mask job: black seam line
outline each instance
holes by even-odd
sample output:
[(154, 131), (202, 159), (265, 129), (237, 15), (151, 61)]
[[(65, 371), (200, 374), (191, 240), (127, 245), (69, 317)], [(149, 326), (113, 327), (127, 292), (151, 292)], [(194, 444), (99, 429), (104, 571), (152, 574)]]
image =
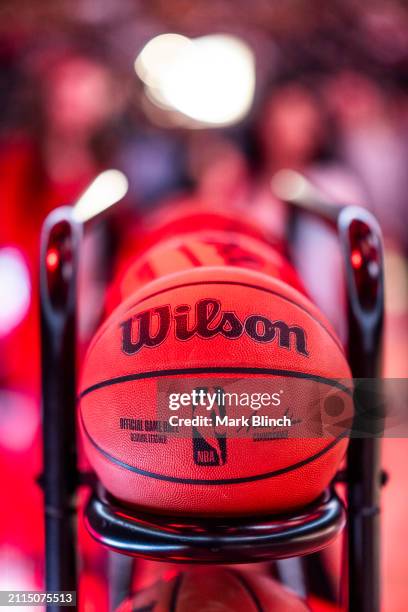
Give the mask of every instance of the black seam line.
[(87, 437), (96, 450), (102, 454), (106, 459), (122, 468), (140, 475), (163, 481), (191, 485), (199, 485), (216, 486), (237, 484), (253, 482), (279, 476), (296, 470), (318, 459), (328, 452), (344, 438), (350, 434), (350, 430), (346, 430), (340, 434), (325, 447), (318, 452), (303, 460), (289, 466), (274, 471), (256, 475), (238, 478), (220, 479), (215, 480), (183, 478), (165, 475), (147, 471), (128, 464), (118, 459), (100, 447), (90, 435), (85, 425), (83, 418), (82, 411), (80, 411), (81, 424)]
[(202, 265), (200, 261), (191, 248), (189, 248), (186, 244), (182, 244), (177, 247), (177, 250), (185, 256), (189, 262), (190, 263), (195, 267), (202, 267)]
[(229, 573), (236, 579), (252, 600), (255, 605), (257, 612), (264, 612), (264, 609), (261, 603), (257, 594), (254, 590), (252, 586), (243, 575), (239, 572), (235, 570), (229, 570)]
[(184, 577), (184, 573), (180, 573), (176, 578), (174, 587), (173, 587), (171, 595), (171, 599), (169, 608), (169, 612), (176, 612), (177, 604), (177, 600), (178, 600), (182, 582)]
[[(246, 287), (262, 291), (272, 295), (280, 296), (284, 300), (296, 306), (307, 314), (324, 329), (329, 336), (334, 342), (344, 356), (344, 349), (337, 337), (320, 321), (306, 308), (290, 298), (276, 291), (260, 286), (237, 281), (223, 281), (209, 280), (207, 281), (200, 281), (180, 284), (165, 288), (149, 295), (130, 305), (127, 309), (120, 313), (122, 317), (133, 308), (139, 305), (145, 301), (172, 290), (193, 286), (209, 285), (213, 284), (220, 285), (229, 285)], [(110, 318), (105, 323), (104, 328), (100, 330), (100, 334), (90, 345), (95, 346), (103, 336), (109, 326)], [(113, 312), (111, 316), (115, 316)]]
[(351, 396), (353, 395), (353, 391), (341, 383), (336, 380), (317, 375), (281, 369), (274, 369), (255, 367), (221, 367), (197, 367), (178, 369), (169, 369), (130, 374), (112, 378), (94, 384), (82, 391), (78, 397), (79, 400), (92, 392), (108, 386), (139, 380), (164, 377), (168, 376), (202, 374), (215, 374), (219, 373), (269, 375), (305, 379), (310, 380), (331, 386), (339, 389)]

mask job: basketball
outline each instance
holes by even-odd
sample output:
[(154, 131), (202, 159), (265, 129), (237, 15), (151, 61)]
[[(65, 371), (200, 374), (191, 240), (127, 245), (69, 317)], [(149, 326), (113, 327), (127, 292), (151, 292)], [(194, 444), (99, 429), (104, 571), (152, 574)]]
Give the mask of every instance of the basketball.
[(117, 305), (137, 289), (148, 282), (169, 274), (191, 268), (202, 266), (217, 266), (224, 265), (247, 268), (263, 272), (284, 281), (302, 292), (305, 291), (301, 282), (296, 272), (289, 262), (275, 249), (260, 240), (241, 233), (226, 231), (211, 231), (207, 230), (178, 236), (174, 238), (165, 240), (154, 246), (142, 255), (134, 259), (130, 265), (126, 261), (118, 275), (118, 280), (111, 288), (107, 303)]
[(352, 409), (351, 376), (343, 350), (331, 327), (319, 311), (304, 295), (275, 278), (250, 270), (222, 266), (213, 268), (199, 267), (172, 274), (152, 282), (133, 294), (112, 313), (91, 342), (83, 367), (80, 388), (80, 424), (89, 460), (108, 491), (123, 502), (156, 512), (226, 516), (282, 512), (307, 505), (318, 497), (333, 478), (345, 453)]
[[(120, 247), (114, 269), (106, 300), (106, 312), (110, 313), (122, 301), (122, 281), (133, 266), (138, 270), (141, 257), (146, 262), (145, 254), (150, 251), (156, 255), (155, 246), (160, 250), (156, 253), (162, 252), (162, 246), (173, 239), (199, 233), (206, 232), (218, 235), (238, 235), (255, 239), (257, 245), (272, 249), (280, 255), (284, 255), (284, 248), (283, 244), (265, 231), (258, 223), (252, 222), (248, 216), (243, 220), (241, 214), (212, 207), (203, 202), (191, 201), (186, 202), (163, 205), (129, 228), (125, 235), (121, 236)], [(203, 265), (210, 265), (206, 261)]]
[[(163, 206), (146, 217), (143, 227), (146, 228), (143, 244), (144, 249), (181, 234), (187, 234), (205, 230), (216, 231), (235, 232), (258, 239), (266, 244), (270, 244), (272, 237), (259, 223), (252, 220), (248, 214), (243, 220), (242, 211), (221, 209), (210, 205), (205, 202), (187, 199), (186, 201), (177, 204), (173, 202)], [(277, 248), (279, 243), (276, 241)]]
[(117, 608), (116, 612), (127, 612), (147, 610), (151, 612), (189, 612), (193, 610), (207, 612), (218, 610), (225, 612), (267, 612), (283, 610), (287, 612), (307, 612), (308, 608), (305, 602), (300, 599), (291, 591), (267, 576), (249, 574), (241, 571), (224, 568), (204, 569), (180, 573), (170, 580), (162, 580), (128, 598)]

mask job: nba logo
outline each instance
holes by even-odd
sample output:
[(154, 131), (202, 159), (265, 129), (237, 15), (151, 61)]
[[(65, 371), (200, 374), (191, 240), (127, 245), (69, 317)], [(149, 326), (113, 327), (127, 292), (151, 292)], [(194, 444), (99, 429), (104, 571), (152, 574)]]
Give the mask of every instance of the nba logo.
[[(226, 434), (217, 432), (216, 427), (211, 428), (207, 427), (200, 430), (194, 426), (192, 431), (193, 459), (195, 464), (201, 466), (220, 466), (225, 464), (227, 460), (227, 455)], [(219, 405), (215, 404), (212, 410), (206, 413), (214, 420), (217, 413), (221, 417), (226, 415), (225, 405), (221, 402)], [(196, 406), (192, 405), (192, 416), (194, 417), (201, 408), (202, 411), (202, 406)], [(197, 388), (197, 391), (203, 390), (205, 393), (209, 392), (209, 388)], [(218, 392), (219, 390), (222, 397), (223, 389), (217, 388), (213, 391)]]

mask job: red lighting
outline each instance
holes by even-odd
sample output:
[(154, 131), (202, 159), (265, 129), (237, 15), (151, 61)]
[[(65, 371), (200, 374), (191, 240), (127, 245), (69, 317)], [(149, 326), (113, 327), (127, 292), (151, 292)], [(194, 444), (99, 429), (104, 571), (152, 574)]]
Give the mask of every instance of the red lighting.
[(57, 249), (53, 248), (50, 248), (46, 256), (46, 263), (47, 267), (50, 271), (54, 271), (57, 269), (59, 262), (59, 255)]
[(354, 250), (351, 255), (351, 260), (352, 266), (356, 269), (357, 269), (361, 268), (363, 261), (363, 259), (360, 251), (358, 250)]

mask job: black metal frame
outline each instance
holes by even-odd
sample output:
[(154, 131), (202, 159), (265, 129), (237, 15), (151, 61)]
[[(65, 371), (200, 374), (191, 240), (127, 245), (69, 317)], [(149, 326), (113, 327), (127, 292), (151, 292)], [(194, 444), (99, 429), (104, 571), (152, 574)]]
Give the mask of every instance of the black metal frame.
[[(75, 590), (77, 574), (75, 524), (75, 492), (80, 479), (76, 465), (75, 442), (75, 331), (77, 294), (76, 287), (82, 227), (74, 218), (71, 207), (63, 207), (50, 214), (44, 223), (41, 251), (41, 315), (43, 390), (44, 468), (43, 483), (45, 498), (46, 534), (46, 589), (51, 590)], [(344, 527), (345, 511), (333, 487), (314, 504), (290, 516), (210, 521), (132, 514), (96, 486), (85, 511), (87, 528), (96, 540), (118, 552), (159, 560), (210, 563), (229, 563), (257, 561), (309, 554), (326, 546)], [(354, 377), (376, 377), (380, 354), (383, 313), (383, 293), (381, 233), (373, 217), (365, 209), (334, 206), (312, 197), (290, 202), (297, 211), (306, 210), (324, 219), (337, 229), (344, 255), (348, 306), (349, 358)], [(348, 454), (347, 484), (348, 546), (348, 612), (379, 612), (378, 498), (380, 485), (379, 444), (378, 436), (351, 439)], [(356, 281), (355, 271), (351, 265), (351, 227), (356, 221), (364, 224), (378, 245), (379, 269), (375, 298), (368, 306)], [(61, 258), (56, 281), (47, 274), (46, 257), (51, 243), (57, 249)]]
[(328, 491), (318, 500), (306, 508), (290, 515), (250, 518), (231, 518), (218, 520), (157, 516), (139, 512), (135, 515), (111, 498), (103, 489), (93, 493), (87, 506), (85, 519), (88, 530), (95, 539), (115, 551), (134, 556), (177, 563), (228, 564), (249, 563), (309, 554), (320, 550), (332, 542), (345, 525), (345, 513), (344, 506), (334, 491)]
[[(48, 591), (77, 591), (76, 524), (76, 493), (78, 481), (76, 446), (76, 425), (75, 416), (76, 394), (76, 311), (77, 298), (76, 282), (82, 227), (73, 219), (71, 207), (62, 207), (50, 213), (45, 221), (42, 231), (40, 262), (40, 303), (42, 359), (43, 464), (44, 468), (41, 482), (44, 492), (46, 544), (46, 585)], [(45, 264), (50, 245), (61, 258), (57, 276), (52, 284)], [(50, 605), (49, 610), (61, 609)]]

